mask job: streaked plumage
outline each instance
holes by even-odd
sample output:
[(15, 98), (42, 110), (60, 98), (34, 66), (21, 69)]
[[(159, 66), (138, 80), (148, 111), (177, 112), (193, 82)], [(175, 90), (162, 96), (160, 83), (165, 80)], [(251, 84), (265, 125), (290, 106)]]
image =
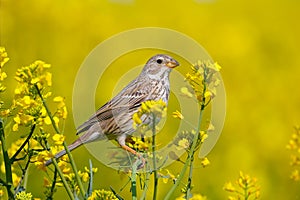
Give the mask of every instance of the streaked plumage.
[[(148, 60), (139, 76), (131, 82), (119, 93), (115, 97), (98, 109), (94, 115), (93, 115), (77, 129), (77, 134), (84, 132), (86, 132), (68, 147), (72, 150), (83, 144), (108, 138), (109, 139), (116, 139), (122, 148), (134, 154), (137, 154), (134, 150), (125, 145), (125, 141), (126, 137), (134, 132), (132, 116), (139, 108), (142, 102), (149, 100), (157, 100), (161, 99), (168, 104), (168, 101), (170, 92), (169, 75), (172, 69), (180, 64), (178, 62), (168, 55), (158, 54)], [(66, 152), (64, 150), (55, 155), (55, 159), (63, 156)], [(53, 161), (49, 160), (44, 165), (48, 165)]]

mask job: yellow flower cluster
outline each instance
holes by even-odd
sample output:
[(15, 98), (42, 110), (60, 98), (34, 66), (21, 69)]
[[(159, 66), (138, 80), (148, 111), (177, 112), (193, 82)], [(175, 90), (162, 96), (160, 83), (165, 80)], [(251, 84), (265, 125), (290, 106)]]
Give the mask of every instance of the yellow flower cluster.
[[(191, 131), (183, 131), (174, 139), (173, 144), (176, 146), (177, 150), (181, 150), (184, 149), (188, 151), (190, 148), (192, 144), (194, 136), (195, 136), (196, 132), (197, 131), (193, 130)], [(200, 131), (199, 141), (198, 139), (197, 143), (197, 147), (198, 146), (203, 143), (208, 136), (206, 132), (207, 131)]]
[(152, 100), (147, 101), (142, 103), (139, 109), (133, 116), (133, 126), (135, 129), (142, 124), (147, 125), (147, 126), (152, 123), (152, 120), (148, 120), (153, 118), (154, 115), (156, 119), (160, 119), (166, 116), (167, 106), (166, 108), (166, 103), (160, 99), (161, 100), (156, 101)]
[(184, 119), (184, 117), (180, 111), (177, 110), (173, 112), (172, 115), (175, 119), (176, 118), (183, 120), (181, 119)]
[(32, 200), (32, 196), (33, 197), (31, 193), (27, 193), (24, 191), (17, 193), (16, 196), (16, 200)]
[(229, 196), (228, 198), (229, 200), (248, 199), (259, 199), (260, 197), (260, 188), (257, 184), (257, 180), (256, 178), (252, 178), (248, 175), (247, 175), (242, 172), (240, 172), (239, 177), (236, 182), (236, 185), (238, 186), (233, 185), (232, 182), (226, 182), (223, 188), (224, 190), (231, 193), (236, 196)]
[[(58, 96), (53, 98), (51, 106), (55, 106), (56, 110), (51, 114), (50, 109), (50, 105), (46, 103), (47, 99), (51, 96), (50, 87), (52, 84), (52, 74), (48, 70), (51, 66), (42, 61), (36, 61), (28, 66), (20, 67), (15, 74), (15, 79), (18, 83), (14, 91), (15, 95), (11, 106), (7, 109), (0, 109), (0, 117), (12, 117), (12, 131), (18, 131), (22, 127), (30, 127), (29, 133), (25, 134), (23, 133), (24, 138), (12, 142), (10, 148), (7, 149), (8, 156), (11, 160), (3, 160), (1, 166), (1, 170), (4, 174), (8, 162), (11, 169), (11, 175), (14, 187), (20, 186), (24, 174), (28, 168), (28, 163), (33, 163), (39, 169), (46, 170), (44, 162), (52, 158), (55, 154), (63, 149), (62, 143), (63, 144), (65, 137), (59, 133), (58, 125), (61, 119), (65, 120), (68, 114), (65, 103), (65, 98)], [(2, 71), (3, 66), (9, 59), (4, 48), (0, 46), (0, 92), (4, 91), (5, 89), (1, 82), (7, 77), (6, 73)], [(68, 166), (68, 156), (63, 156), (58, 163), (58, 166), (65, 176), (69, 175), (71, 170)], [(18, 199), (32, 199), (32, 194), (24, 192), (19, 192), (15, 198)], [(57, 134), (51, 135), (49, 134), (47, 125), (53, 126)], [(47, 178), (44, 184), (47, 184), (47, 188), (51, 188), (53, 181)], [(56, 183), (58, 185), (62, 183), (59, 179)], [(52, 147), (49, 143), (52, 137)], [(0, 100), (0, 108), (3, 103)], [(21, 131), (26, 133), (25, 129)], [(49, 190), (51, 194), (54, 192)]]
[(130, 141), (127, 141), (127, 145), (132, 148), (139, 152), (144, 152), (148, 150), (152, 143), (152, 141), (151, 137), (142, 137), (144, 138), (134, 137), (134, 136), (130, 138)]
[(57, 110), (55, 114), (54, 119), (55, 119), (56, 117), (58, 122), (58, 118), (66, 119), (67, 118), (67, 114), (68, 114), (65, 102), (65, 99), (63, 97), (59, 96), (55, 97), (53, 100), (57, 105)]
[(102, 189), (100, 190), (94, 190), (91, 195), (88, 199), (89, 200), (118, 200), (118, 199), (114, 194), (113, 192)]
[[(38, 60), (28, 66), (22, 67), (17, 70), (15, 78), (21, 85), (26, 87), (19, 87), (19, 91), (16, 93), (23, 93), (21, 92), (27, 93), (26, 89), (30, 89), (33, 85), (37, 84), (40, 89), (46, 88), (44, 87), (47, 86), (51, 86), (52, 84), (52, 75), (51, 73), (46, 71), (46, 69), (51, 68), (50, 64), (46, 64), (45, 62)], [(21, 89), (25, 89), (23, 90), (21, 90)]]
[[(5, 112), (7, 116), (13, 109), (16, 113), (14, 119), (13, 131), (18, 131), (20, 126), (30, 126), (37, 123), (41, 128), (44, 124), (47, 125), (51, 125), (52, 122), (47, 114), (45, 107), (43, 105), (43, 100), (37, 96), (40, 92), (44, 100), (53, 94), (47, 91), (48, 87), (52, 85), (52, 74), (46, 70), (50, 69), (50, 65), (42, 61), (36, 61), (28, 66), (22, 67), (17, 70), (15, 78), (17, 80), (18, 84), (14, 92), (15, 93), (15, 97), (13, 101), (13, 104), (10, 109)], [(54, 97), (53, 101), (57, 106), (55, 114), (53, 117), (54, 121), (57, 127), (60, 119), (66, 119), (67, 115), (67, 111), (64, 98), (59, 96)]]
[[(17, 88), (15, 90), (15, 98), (13, 101), (12, 110), (17, 110), (17, 114), (15, 115), (14, 120), (13, 131), (18, 131), (20, 125), (29, 126), (37, 122), (41, 124), (44, 120), (47, 115), (46, 111), (43, 107), (41, 99), (37, 97), (37, 91), (34, 84), (38, 84), (37, 80), (38, 80), (40, 76), (45, 77), (46, 75), (42, 73), (45, 68), (49, 68), (51, 66), (41, 61), (37, 61), (32, 64), (28, 66), (21, 68), (17, 70), (15, 78), (18, 82)], [(43, 90), (41, 82), (39, 88)], [(50, 85), (51, 79), (47, 78)], [(46, 95), (50, 97), (50, 93)]]
[(294, 167), (294, 168), (290, 176), (290, 178), (294, 180), (295, 181), (299, 181), (300, 179), (300, 171), (299, 173), (300, 167), (300, 127), (296, 125), (295, 130), (295, 131), (292, 135), (291, 139), (290, 139), (288, 144), (286, 147), (287, 149), (292, 151), (293, 152), (291, 156), (291, 158), (290, 165)]
[[(83, 182), (88, 182), (90, 177), (90, 171), (87, 167), (83, 168), (85, 169), (82, 173), (80, 169), (78, 172), (78, 173), (81, 178)], [(92, 168), (92, 172), (95, 173), (98, 171), (98, 168)]]
[(0, 92), (1, 92), (5, 91), (6, 87), (1, 84), (3, 83), (1, 83), (7, 76), (7, 74), (6, 73), (2, 71), (2, 69), (5, 63), (8, 62), (9, 59), (6, 51), (4, 47), (0, 47)]
[(205, 157), (201, 159), (201, 163), (202, 167), (206, 167), (211, 164), (210, 163), (210, 162), (207, 157)]
[[(209, 61), (197, 61), (199, 62), (195, 64), (191, 67), (192, 71), (192, 72), (186, 74), (186, 79), (190, 85), (191, 88), (193, 92), (191, 92), (189, 88), (185, 87), (181, 88), (181, 92), (183, 95), (191, 98), (195, 95), (198, 101), (207, 104), (210, 100), (216, 96), (216, 87), (220, 84), (220, 80), (217, 76), (217, 72), (219, 72), (221, 68), (217, 63), (212, 63)], [(201, 101), (205, 100), (205, 102)]]

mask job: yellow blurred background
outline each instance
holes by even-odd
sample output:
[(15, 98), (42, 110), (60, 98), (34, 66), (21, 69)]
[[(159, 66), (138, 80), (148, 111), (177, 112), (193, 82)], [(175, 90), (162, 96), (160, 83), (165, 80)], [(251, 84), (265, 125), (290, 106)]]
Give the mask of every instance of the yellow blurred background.
[[(208, 156), (212, 164), (203, 170), (200, 166), (195, 169), (194, 184), (194, 192), (203, 194), (210, 199), (225, 199), (229, 195), (222, 189), (225, 182), (236, 179), (240, 170), (258, 178), (258, 182), (261, 187), (262, 199), (296, 199), (300, 197), (299, 184), (289, 179), (291, 168), (289, 164), (290, 154), (285, 147), (293, 131), (293, 126), (300, 123), (300, 95), (299, 91), (300, 59), (299, 53), (300, 39), (300, 1), (295, 0), (277, 1), (268, 0), (264, 1), (255, 0), (246, 2), (234, 0), (192, 0), (180, 1), (102, 0), (77, 1), (23, 0), (16, 1), (0, 0), (1, 34), (0, 45), (5, 47), (11, 60), (7, 64), (5, 68), (9, 77), (6, 82), (8, 87), (4, 99), (9, 100), (13, 95), (13, 90), (16, 84), (13, 80), (14, 73), (18, 67), (29, 64), (38, 59), (42, 60), (52, 65), (53, 81), (53, 93), (65, 96), (70, 114), (66, 124), (65, 132), (68, 144), (75, 139), (75, 128), (72, 118), (72, 90), (76, 74), (81, 64), (90, 51), (103, 41), (113, 35), (129, 29), (147, 27), (161, 27), (173, 29), (190, 36), (203, 46), (215, 60), (223, 67), (221, 73), (225, 84), (227, 96), (227, 114), (224, 129), (218, 143)], [(96, 103), (97, 108), (111, 97), (114, 86), (122, 74), (131, 67), (144, 62), (156, 51), (147, 51), (134, 58), (134, 54), (128, 59), (124, 59), (124, 68), (108, 71), (108, 78), (99, 82)], [(121, 177), (118, 173), (93, 159), (93, 164), (99, 168), (94, 185), (95, 189), (112, 187), (118, 191), (128, 180)], [(42, 190), (43, 172), (37, 172), (33, 166), (30, 171), (27, 191), (38, 197), (43, 197)], [(89, 153), (84, 147), (73, 152), (80, 169), (88, 165)], [(159, 191), (159, 200), (165, 195), (170, 185), (164, 185), (161, 181)], [(55, 195), (55, 200), (66, 196), (65, 190), (61, 189)], [(126, 199), (130, 199), (129, 186), (120, 194)], [(170, 167), (174, 174), (178, 173), (180, 163)], [(178, 69), (183, 72), (188, 70), (189, 65), (183, 65), (184, 69)]]

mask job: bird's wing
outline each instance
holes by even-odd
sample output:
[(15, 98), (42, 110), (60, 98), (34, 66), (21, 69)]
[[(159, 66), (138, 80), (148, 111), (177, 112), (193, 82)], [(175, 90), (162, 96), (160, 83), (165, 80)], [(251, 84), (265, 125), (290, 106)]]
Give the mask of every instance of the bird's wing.
[(144, 84), (144, 82), (140, 82), (136, 80), (134, 80), (125, 87), (121, 92), (108, 102), (98, 109), (94, 115), (93, 115), (85, 122), (77, 128), (77, 134), (78, 134), (87, 130), (93, 125), (98, 122), (108, 120), (123, 112), (128, 112), (139, 108), (142, 102), (149, 100), (151, 95), (155, 89), (149, 85)]

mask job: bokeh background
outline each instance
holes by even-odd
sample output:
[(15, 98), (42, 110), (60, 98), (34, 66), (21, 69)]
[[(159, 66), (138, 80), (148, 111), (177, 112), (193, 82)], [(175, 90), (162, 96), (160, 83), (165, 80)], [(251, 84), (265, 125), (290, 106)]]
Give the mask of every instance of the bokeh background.
[[(14, 73), (18, 67), (29, 64), (38, 59), (42, 60), (52, 65), (53, 81), (53, 93), (65, 96), (70, 114), (65, 129), (68, 143), (75, 139), (75, 128), (72, 117), (72, 90), (76, 74), (83, 60), (96, 45), (113, 35), (129, 29), (153, 26), (168, 28), (187, 34), (201, 44), (222, 67), (222, 74), (227, 94), (227, 114), (224, 129), (218, 143), (208, 156), (212, 164), (203, 170), (200, 166), (195, 169), (194, 184), (194, 191), (205, 195), (210, 199), (225, 199), (228, 195), (222, 188), (225, 182), (236, 179), (240, 170), (258, 178), (258, 182), (261, 187), (262, 199), (300, 199), (299, 184), (289, 179), (291, 168), (289, 164), (290, 154), (285, 147), (293, 131), (293, 126), (300, 123), (300, 95), (299, 91), (300, 59), (299, 52), (300, 36), (300, 1), (295, 0), (277, 1), (267, 0), (263, 1), (255, 0), (246, 2), (235, 0), (202, 0), (170, 1), (112, 0), (64, 1), (36, 0), (18, 1), (0, 0), (1, 46), (5, 46), (11, 59), (5, 68), (9, 77), (7, 81), (8, 90), (3, 98), (7, 100), (11, 99), (16, 84), (13, 80)], [(110, 98), (115, 85), (120, 77), (133, 66), (140, 65), (157, 51), (150, 51), (132, 53), (127, 57), (115, 62), (99, 83), (95, 107), (100, 106)], [(108, 189), (110, 185), (118, 191), (128, 180), (115, 171), (94, 160), (93, 161), (100, 171), (96, 174), (95, 187)], [(32, 167), (29, 175), (28, 190), (36, 197), (43, 197), (42, 190), (43, 174)], [(89, 153), (84, 147), (74, 152), (79, 169), (88, 165)], [(160, 198), (162, 198), (170, 186), (161, 184)], [(62, 188), (55, 196), (56, 200), (67, 196)], [(121, 194), (128, 200), (130, 194), (128, 186)], [(179, 164), (169, 167), (175, 175), (178, 171)], [(184, 65), (180, 72), (187, 70), (189, 66)]]

